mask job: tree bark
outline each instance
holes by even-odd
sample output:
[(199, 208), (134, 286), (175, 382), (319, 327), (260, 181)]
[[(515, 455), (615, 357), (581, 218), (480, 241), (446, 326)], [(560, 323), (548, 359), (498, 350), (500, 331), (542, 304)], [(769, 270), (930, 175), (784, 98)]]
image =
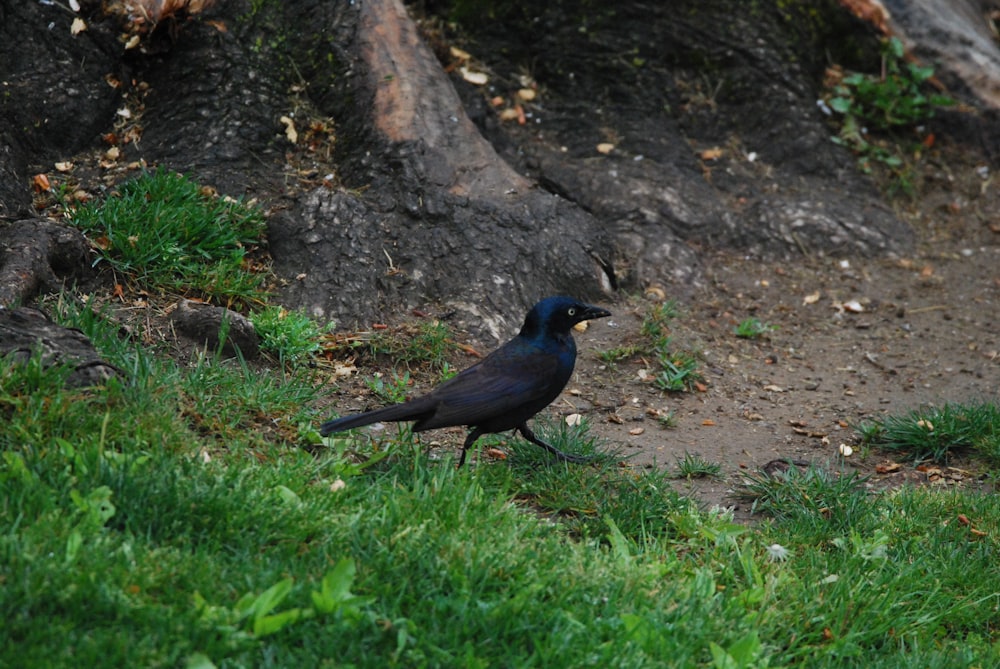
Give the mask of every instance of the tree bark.
[[(588, 5), (562, 0), (542, 4), (500, 3), (507, 13), (492, 24), (468, 25), (464, 45), (491, 80), (484, 91), (451, 72), (446, 48), (438, 59), (399, 0), (273, 3), (223, 0), (205, 14), (175, 23), (152, 48), (126, 49), (118, 38), (122, 28), (93, 1), (83, 3), (87, 30), (71, 38), (72, 12), (62, 6), (0, 0), (0, 217), (28, 221), (34, 214), (29, 176), (59, 160), (96, 155), (106, 147), (99, 138), (120, 124), (119, 110), (130, 104), (136, 141), (122, 144), (118, 170), (135, 160), (184, 172), (226, 194), (257, 198), (270, 211), (269, 242), (284, 304), (350, 325), (382, 320), (398, 308), (436, 306), (437, 313), (463, 313), (500, 338), (541, 295), (564, 292), (592, 300), (655, 283), (682, 285), (699, 280), (698, 255), (706, 248), (730, 248), (772, 259), (808, 255), (906, 254), (914, 235), (879, 197), (850, 154), (830, 141), (832, 131), (816, 105), (823, 70), (832, 60), (854, 69), (877, 62), (877, 37), (836, 2), (753, 4), (726, 0)], [(3, 299), (27, 299), (37, 288), (49, 290), (62, 272), (57, 245), (38, 242), (31, 277)], [(501, 122), (489, 97), (513, 106), (521, 87), (531, 87), (538, 97), (521, 101), (526, 123)], [(0, 231), (8, 249), (20, 243), (10, 225)], [(955, 132), (959, 142), (983, 135)]]

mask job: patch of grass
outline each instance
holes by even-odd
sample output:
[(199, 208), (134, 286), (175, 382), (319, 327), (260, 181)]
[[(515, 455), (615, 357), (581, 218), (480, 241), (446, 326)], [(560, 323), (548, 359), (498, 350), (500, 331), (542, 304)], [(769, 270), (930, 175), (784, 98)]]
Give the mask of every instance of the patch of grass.
[(751, 500), (753, 511), (797, 523), (803, 531), (816, 531), (817, 527), (838, 531), (854, 526), (859, 512), (867, 507), (868, 492), (864, 485), (866, 478), (856, 473), (844, 474), (832, 473), (821, 469), (811, 468), (803, 472), (793, 465), (787, 471), (773, 476), (763, 473), (746, 474), (738, 490), (741, 498)]
[(426, 365), (442, 371), (446, 364), (448, 355), (459, 347), (454, 343), (452, 330), (442, 321), (424, 321), (416, 324), (406, 324), (402, 326), (348, 334), (336, 337), (326, 345), (326, 349), (334, 353), (347, 352), (356, 355), (360, 353), (376, 358), (382, 357), (392, 360), (393, 364), (402, 363), (408, 370), (415, 366)]
[(378, 374), (366, 380), (366, 383), (371, 391), (383, 404), (392, 404), (404, 402), (409, 394), (412, 383), (409, 372), (405, 372), (401, 375), (393, 371), (391, 380), (387, 380), (385, 374)]
[(248, 249), (260, 245), (265, 231), (265, 220), (260, 210), (237, 201), (212, 196), (185, 176), (159, 169), (122, 184), (105, 201), (83, 204), (72, 213), (72, 222), (86, 234), (104, 262), (145, 289), (201, 295), (222, 303), (259, 301), (264, 297), (267, 272), (248, 271)]
[(755, 339), (767, 334), (777, 329), (777, 326), (763, 322), (756, 318), (751, 317), (744, 320), (737, 325), (734, 329), (735, 335), (740, 338)]
[(292, 311), (276, 306), (269, 306), (261, 310), (252, 312), (249, 317), (259, 337), (262, 350), (275, 356), (281, 364), (299, 365), (313, 358), (321, 349), (321, 340), (326, 333), (334, 329), (335, 324), (331, 323), (322, 328), (310, 317), (300, 312)]
[(703, 378), (699, 370), (700, 364), (697, 355), (689, 351), (676, 349), (670, 331), (670, 322), (679, 315), (678, 309), (675, 301), (669, 300), (651, 307), (644, 316), (639, 330), (643, 340), (639, 343), (621, 346), (598, 353), (598, 358), (609, 364), (614, 364), (639, 355), (653, 356), (657, 359), (659, 369), (655, 372), (654, 383), (658, 389), (672, 392), (678, 392), (693, 389)]
[(658, 389), (673, 392), (678, 392), (691, 389), (702, 379), (699, 369), (700, 364), (697, 358), (692, 354), (684, 351), (674, 352), (665, 349), (660, 351), (657, 358), (660, 368), (655, 377), (654, 383)]
[(684, 456), (676, 459), (676, 465), (674, 476), (676, 478), (692, 479), (697, 478), (716, 478), (720, 476), (721, 472), (721, 464), (707, 460), (699, 455), (685, 451)]
[(648, 347), (637, 345), (624, 345), (597, 352), (598, 359), (608, 364), (613, 364), (627, 360), (645, 352)]
[(917, 460), (929, 459), (938, 462), (946, 462), (951, 454), (958, 450), (966, 449), (979, 452), (993, 463), (1000, 463), (1000, 407), (991, 402), (969, 404), (947, 403), (938, 408), (928, 408), (891, 416), (864, 424), (857, 429), (863, 444), (882, 448), (887, 450), (904, 452)]

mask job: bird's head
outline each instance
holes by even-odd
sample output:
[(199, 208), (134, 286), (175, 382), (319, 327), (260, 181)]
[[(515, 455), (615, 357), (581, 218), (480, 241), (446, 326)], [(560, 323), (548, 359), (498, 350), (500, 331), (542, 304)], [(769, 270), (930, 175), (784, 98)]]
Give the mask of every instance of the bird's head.
[(528, 314), (520, 333), (524, 337), (530, 337), (542, 334), (565, 336), (569, 334), (571, 328), (578, 323), (588, 320), (611, 316), (610, 312), (602, 308), (580, 302), (572, 298), (563, 296), (546, 297), (536, 304)]

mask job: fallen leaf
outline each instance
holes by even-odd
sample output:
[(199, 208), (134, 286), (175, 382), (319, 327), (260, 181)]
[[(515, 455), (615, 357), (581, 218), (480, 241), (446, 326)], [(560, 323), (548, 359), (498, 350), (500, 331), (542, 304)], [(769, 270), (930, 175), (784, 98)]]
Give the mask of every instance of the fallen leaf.
[(467, 61), (471, 59), (471, 54), (455, 46), (451, 46), (449, 49), (450, 55), (454, 58), (462, 62)]
[(346, 483), (342, 479), (338, 478), (330, 484), (330, 492), (337, 492), (346, 488)]
[(291, 144), (296, 144), (298, 137), (294, 122), (290, 117), (282, 115), (279, 120), (285, 127), (285, 133), (286, 137)]
[(714, 147), (709, 149), (703, 150), (700, 154), (700, 158), (703, 160), (715, 160), (721, 157), (724, 153), (723, 149), (718, 147)]
[(629, 430), (629, 434), (633, 436), (637, 436), (643, 434), (645, 430), (641, 427), (637, 427)]
[(572, 427), (581, 425), (582, 419), (582, 415), (578, 413), (574, 413), (566, 416), (565, 421), (567, 425)]
[(774, 384), (770, 384), (763, 387), (764, 390), (771, 392), (783, 393), (786, 390)]
[(815, 291), (815, 292), (805, 296), (803, 299), (803, 304), (808, 305), (816, 303), (820, 299), (821, 295), (820, 291)]
[(507, 460), (507, 454), (503, 451), (497, 448), (491, 447), (484, 450), (485, 454), (494, 459), (501, 460)]
[(843, 303), (842, 307), (845, 311), (853, 313), (860, 313), (864, 312), (864, 307), (856, 300), (850, 300)]
[(902, 467), (899, 463), (893, 462), (887, 462), (876, 465), (876, 473), (881, 474), (887, 474), (899, 471)]
[(334, 367), (334, 375), (338, 377), (348, 377), (358, 372), (357, 367), (352, 364), (339, 364)]
[(464, 66), (459, 69), (463, 79), (470, 84), (481, 86), (487, 84), (489, 81), (489, 76), (485, 73), (473, 71)]
[(704, 419), (701, 424), (704, 426), (714, 426), (717, 424), (711, 419)]
[(596, 150), (600, 153), (606, 155), (611, 153), (615, 149), (615, 145), (611, 143), (601, 143), (596, 146)]
[(499, 112), (499, 117), (501, 121), (512, 121), (518, 119), (519, 115), (518, 110), (514, 108), (505, 108)]
[(35, 192), (51, 191), (51, 184), (46, 174), (42, 173), (34, 175), (32, 181)]
[(607, 418), (607, 422), (620, 425), (624, 423), (624, 421), (619, 415), (615, 414), (610, 414)]
[(534, 89), (530, 88), (523, 88), (518, 90), (517, 94), (520, 99), (526, 102), (533, 101), (536, 97), (537, 93)]
[(585, 332), (588, 328), (588, 321), (583, 321), (576, 323), (573, 327), (574, 330), (581, 333)]
[(67, 172), (72, 170), (74, 166), (73, 162), (64, 161), (54, 163), (56, 170), (60, 172)]
[(708, 389), (707, 385), (699, 381), (694, 381), (692, 385), (697, 392), (707, 392)]
[(853, 449), (851, 446), (841, 443), (838, 448), (839, 453), (844, 457), (850, 457), (853, 453)]
[(82, 18), (76, 17), (72, 22), (70, 30), (71, 35), (77, 35), (87, 29), (87, 24)]

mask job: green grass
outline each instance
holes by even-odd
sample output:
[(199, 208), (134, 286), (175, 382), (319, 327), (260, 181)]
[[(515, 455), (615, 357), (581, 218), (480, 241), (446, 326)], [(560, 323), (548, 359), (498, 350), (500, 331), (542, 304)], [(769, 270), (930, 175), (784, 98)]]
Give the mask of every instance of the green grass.
[(754, 527), (737, 525), (726, 512), (700, 510), (671, 487), (670, 472), (629, 468), (583, 425), (536, 420), (537, 431), (562, 450), (599, 456), (589, 465), (564, 463), (519, 438), (498, 434), (483, 442), (507, 449), (507, 461), (485, 461), (455, 471), (453, 457), (434, 460), (406, 428), (375, 441), (337, 437), (316, 450), (319, 409), (310, 408), (323, 390), (313, 378), (284, 371), (255, 371), (203, 356), (178, 364), (120, 337), (117, 324), (67, 300), (55, 303), (60, 321), (81, 328), (125, 375), (93, 389), (65, 389), (65, 370), (38, 364), (0, 366), (0, 606), (0, 666), (89, 667), (117, 666), (596, 667), (987, 667), (999, 662), (1000, 591), (996, 577), (1000, 498), (971, 492), (911, 490), (873, 496), (858, 478), (807, 473), (757, 483), (752, 494), (769, 519)]
[(269, 306), (250, 314), (250, 319), (260, 339), (260, 346), (262, 350), (276, 357), (281, 364), (297, 365), (302, 364), (313, 358), (322, 349), (321, 340), (324, 334), (332, 330), (335, 326), (332, 322), (321, 328), (313, 319), (300, 312), (290, 311), (277, 306)]
[(236, 301), (260, 302), (266, 295), (267, 272), (248, 272), (248, 249), (261, 244), (265, 228), (264, 216), (260, 210), (237, 201), (205, 194), (199, 185), (184, 176), (159, 169), (120, 185), (106, 200), (82, 205), (72, 213), (72, 223), (84, 232), (101, 255), (101, 260), (142, 288), (203, 296), (225, 303)]
[(452, 330), (442, 321), (422, 321), (416, 324), (407, 323), (394, 327), (385, 327), (366, 332), (360, 332), (343, 335), (328, 343), (327, 350), (334, 354), (345, 353), (354, 356), (361, 354), (367, 357), (390, 363), (395, 367), (402, 367), (409, 371), (414, 367), (429, 366), (445, 375), (449, 373), (447, 356), (459, 347), (454, 342)]
[(686, 450), (682, 458), (677, 458), (675, 470), (673, 477), (678, 478), (690, 479), (697, 478), (716, 478), (720, 476), (721, 472), (721, 464), (707, 460), (700, 455), (689, 453)]
[(653, 383), (660, 390), (671, 392), (688, 391), (698, 386), (703, 380), (700, 370), (701, 364), (697, 353), (681, 348), (676, 348), (671, 333), (671, 321), (677, 317), (679, 313), (675, 300), (668, 301), (651, 306), (643, 317), (640, 327), (641, 341), (608, 349), (597, 353), (598, 360), (613, 365), (638, 356), (650, 356), (656, 358), (657, 366), (653, 376)]
[(777, 326), (763, 322), (756, 318), (751, 317), (746, 319), (738, 324), (734, 329), (735, 335), (740, 338), (755, 339), (767, 334), (777, 329)]
[(897, 452), (918, 460), (931, 460), (944, 463), (956, 452), (976, 453), (995, 465), (1000, 463), (1000, 409), (996, 403), (988, 402), (972, 403), (945, 403), (939, 408), (927, 408), (890, 416), (863, 424), (858, 428), (863, 444)]

